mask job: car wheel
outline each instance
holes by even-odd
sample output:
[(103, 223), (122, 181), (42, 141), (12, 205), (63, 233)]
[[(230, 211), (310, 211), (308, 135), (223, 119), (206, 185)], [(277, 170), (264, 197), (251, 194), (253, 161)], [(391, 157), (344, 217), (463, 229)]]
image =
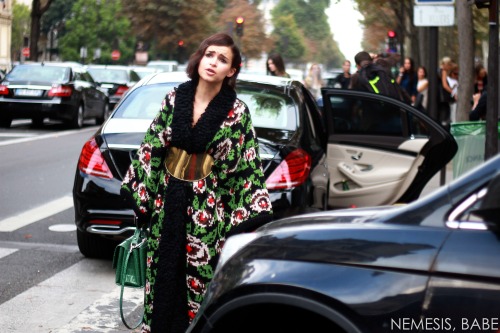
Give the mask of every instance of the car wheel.
[(104, 109), (102, 115), (102, 117), (97, 117), (96, 120), (96, 124), (99, 125), (103, 123), (108, 118), (110, 114), (110, 110), (109, 105), (106, 101), (104, 104)]
[(74, 116), (68, 123), (71, 128), (81, 128), (83, 127), (84, 117), (84, 108), (83, 104), (80, 104), (77, 110), (77, 112)]
[(0, 127), (7, 128), (11, 127), (12, 119), (8, 118), (0, 118)]
[(101, 237), (101, 236), (88, 233), (82, 231), (77, 228), (77, 241), (80, 252), (86, 257), (92, 258), (109, 259), (113, 257), (114, 249), (118, 243), (115, 241)]

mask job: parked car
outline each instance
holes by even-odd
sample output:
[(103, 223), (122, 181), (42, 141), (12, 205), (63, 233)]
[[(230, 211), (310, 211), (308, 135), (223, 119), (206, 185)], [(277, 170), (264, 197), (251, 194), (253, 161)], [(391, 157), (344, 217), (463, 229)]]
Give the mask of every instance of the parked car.
[[(238, 97), (248, 105), (258, 140), (266, 181), (276, 219), (309, 211), (336, 207), (338, 203), (344, 205), (392, 204), (402, 197), (408, 201), (418, 198), (420, 184), (413, 184), (414, 180), (423, 181), (432, 176), (449, 161), (448, 154), (433, 155), (435, 149), (452, 149), (455, 142), (448, 132), (433, 124), (432, 120), (415, 115), (415, 123), (430, 128), (425, 134), (407, 127), (398, 137), (392, 132), (387, 139), (384, 133), (371, 133), (367, 139), (361, 131), (352, 134), (340, 132), (342, 140), (332, 132), (327, 139), (325, 121), (335, 121), (329, 115), (325, 120), (308, 90), (299, 81), (264, 75), (239, 74), (237, 85)], [(79, 250), (87, 256), (98, 256), (114, 240), (120, 240), (134, 231), (133, 212), (119, 195), (121, 182), (154, 116), (158, 113), (161, 101), (169, 90), (188, 79), (184, 72), (155, 73), (142, 80), (128, 91), (106, 123), (95, 133), (83, 147), (76, 172), (73, 193)], [(376, 95), (359, 92), (344, 95), (337, 90), (326, 95), (333, 100), (349, 102), (351, 98), (373, 104), (374, 112), (383, 112), (375, 108), (381, 103), (392, 113), (391, 107), (400, 108), (404, 117), (410, 117), (411, 112), (419, 112)], [(344, 172), (350, 165), (355, 170), (360, 169), (352, 179), (338, 174), (339, 164)], [(345, 127), (331, 126), (331, 130), (340, 131)], [(345, 182), (344, 188), (338, 191), (338, 182)], [(373, 191), (392, 191), (374, 196)], [(418, 165), (425, 166), (425, 170), (418, 170)], [(330, 103), (326, 108), (333, 114)], [(354, 183), (362, 179), (358, 188)], [(409, 127), (416, 124), (404, 122)], [(425, 158), (429, 152), (431, 160)], [(325, 163), (335, 163), (331, 167)]]
[(117, 65), (87, 65), (88, 70), (103, 91), (107, 93), (109, 97), (109, 107), (112, 111), (126, 91), (138, 82), (141, 78), (137, 72), (132, 67)]
[(152, 60), (154, 61), (149, 61), (146, 65), (146, 67), (150, 67), (155, 68), (160, 71), (167, 72), (174, 72), (179, 70), (178, 66), (179, 66), (178, 62), (173, 60)]
[(10, 127), (13, 119), (31, 119), (34, 126), (41, 126), (45, 118), (64, 121), (68, 126), (78, 128), (83, 126), (84, 119), (95, 118), (98, 124), (102, 124), (108, 113), (108, 100), (106, 94), (99, 90), (97, 84), (84, 67), (76, 63), (58, 63), (49, 62), (45, 63), (28, 63), (16, 65), (0, 83), (0, 127)]
[(498, 331), (500, 302), (500, 268), (497, 263), (500, 253), (500, 154), (449, 184), (407, 205), (348, 209), (300, 215), (271, 222), (253, 232), (230, 237), (224, 245), (219, 262), (201, 308), (187, 332), (191, 333), (262, 332), (401, 332), (406, 331), (465, 332)]
[(141, 79), (150, 74), (152, 74), (160, 71), (160, 70), (154, 67), (138, 66), (132, 66), (132, 69), (138, 74)]

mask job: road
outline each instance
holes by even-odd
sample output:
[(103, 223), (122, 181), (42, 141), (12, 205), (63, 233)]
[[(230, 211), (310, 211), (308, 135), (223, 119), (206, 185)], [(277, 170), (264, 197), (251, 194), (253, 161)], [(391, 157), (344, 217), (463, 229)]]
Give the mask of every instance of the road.
[[(0, 215), (0, 331), (9, 333), (102, 332), (129, 332), (121, 322), (118, 305), (120, 290), (114, 283), (114, 273), (110, 260), (86, 259), (78, 250), (71, 193), (78, 157), (82, 146), (98, 127), (90, 125), (80, 130), (65, 130), (56, 125), (48, 124), (42, 129), (33, 130), (26, 124), (17, 122), (12, 128), (0, 130)], [(126, 288), (124, 310), (131, 315), (126, 318), (131, 322), (138, 318), (142, 309), (142, 291)]]

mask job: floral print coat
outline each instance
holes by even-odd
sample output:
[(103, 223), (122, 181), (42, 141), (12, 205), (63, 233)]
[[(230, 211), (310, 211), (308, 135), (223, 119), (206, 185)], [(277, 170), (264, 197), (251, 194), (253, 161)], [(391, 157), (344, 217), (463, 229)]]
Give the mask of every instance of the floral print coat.
[[(237, 98), (234, 90), (225, 85), (211, 102), (196, 124), (192, 126), (195, 85), (190, 80), (169, 93), (163, 101), (160, 112), (151, 124), (122, 184), (122, 194), (135, 210), (139, 225), (149, 228), (145, 297), (145, 309), (141, 332), (184, 332), (198, 311), (209, 283), (212, 279), (219, 255), (227, 237), (233, 234), (252, 230), (272, 219), (272, 211), (258, 150), (258, 145), (247, 106)], [(171, 176), (163, 165), (170, 147), (178, 147), (190, 154), (206, 152), (214, 158), (212, 170), (208, 177), (195, 181), (180, 180)]]

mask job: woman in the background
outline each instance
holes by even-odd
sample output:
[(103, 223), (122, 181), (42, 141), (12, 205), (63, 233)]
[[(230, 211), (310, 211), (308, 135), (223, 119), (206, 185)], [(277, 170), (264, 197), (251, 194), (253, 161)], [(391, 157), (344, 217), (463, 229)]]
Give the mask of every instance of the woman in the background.
[(324, 85), (323, 78), (322, 80), (321, 70), (320, 66), (316, 63), (313, 63), (310, 67), (304, 83), (306, 88), (310, 91), (316, 101), (321, 95), (321, 89)]
[(426, 112), (428, 103), (428, 90), (429, 82), (427, 76), (427, 71), (424, 66), (420, 66), (417, 70), (418, 81), (417, 84), (417, 98), (414, 106), (421, 111)]
[(268, 58), (266, 63), (267, 69), (267, 74), (269, 75), (290, 78), (290, 75), (286, 72), (283, 58), (278, 54), (271, 54)]

